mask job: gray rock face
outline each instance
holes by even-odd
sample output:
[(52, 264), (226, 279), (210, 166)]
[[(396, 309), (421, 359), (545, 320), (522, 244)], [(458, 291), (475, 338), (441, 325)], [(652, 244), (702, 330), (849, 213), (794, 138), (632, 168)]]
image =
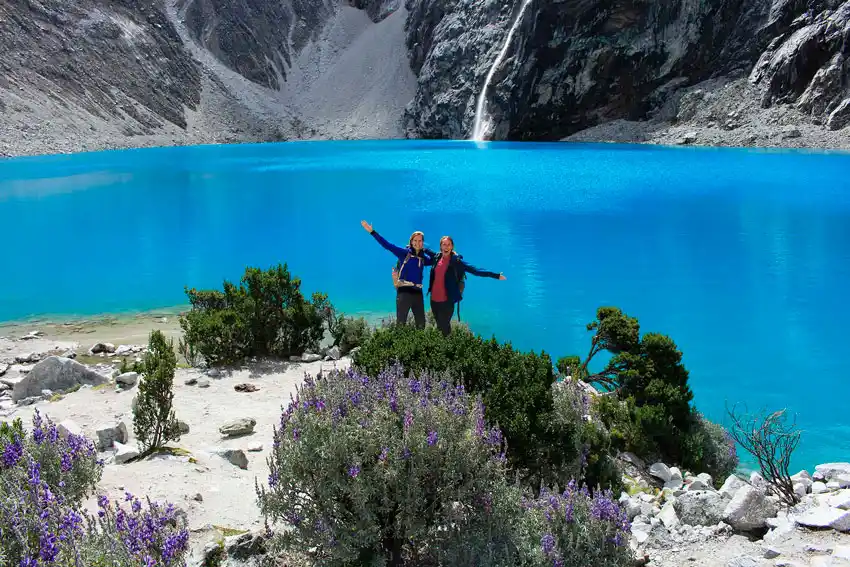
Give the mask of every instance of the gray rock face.
[[(750, 81), (766, 88), (762, 104), (796, 103), (826, 121), (847, 98), (850, 6), (847, 0), (755, 0), (708, 2), (681, 0), (670, 2), (617, 2), (613, 0), (545, 2), (533, 0), (520, 22), (501, 66), (495, 73), (486, 103), (494, 125), (489, 139), (559, 139), (595, 124), (616, 119), (639, 120), (681, 88), (718, 76), (750, 74)], [(419, 75), (419, 89), (405, 115), (409, 136), (430, 138), (467, 138), (471, 132), (476, 98), (523, 0), (497, 0), (477, 3), (446, 0), (407, 0), (409, 53), (412, 69)], [(850, 122), (850, 110), (842, 109), (828, 127), (840, 128)]]
[(200, 101), (201, 76), (198, 64), (190, 58), (176, 32), (166, 17), (160, 0), (138, 3), (125, 0), (11, 0), (0, 3), (0, 78), (0, 86), (9, 87), (8, 79), (27, 83), (52, 96), (76, 104), (95, 116), (120, 120), (127, 116), (136, 122), (134, 128), (146, 133), (166, 121), (185, 129), (187, 124), (184, 108), (195, 109)]
[(678, 497), (675, 503), (675, 509), (682, 522), (689, 525), (696, 525), (713, 526), (723, 520), (724, 511), (728, 502), (721, 497), (717, 492), (707, 491), (696, 491), (694, 492), (687, 492)]
[(106, 383), (108, 379), (73, 360), (61, 357), (51, 356), (38, 363), (25, 375), (14, 384), (12, 391), (12, 400), (17, 401), (30, 397), (40, 396), (43, 389), (48, 389), (54, 391), (63, 391), (78, 385), (89, 385), (93, 386)]

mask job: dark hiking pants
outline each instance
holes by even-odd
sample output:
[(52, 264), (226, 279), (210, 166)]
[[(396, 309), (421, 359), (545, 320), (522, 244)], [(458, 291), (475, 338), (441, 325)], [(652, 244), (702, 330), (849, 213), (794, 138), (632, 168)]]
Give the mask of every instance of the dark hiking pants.
[(431, 301), (431, 307), (436, 323), (437, 328), (447, 337), (451, 331), (451, 321), (454, 310), (454, 303), (450, 301), (440, 302)]
[(397, 291), (397, 297), (396, 301), (397, 309), (397, 322), (403, 325), (407, 323), (408, 315), (409, 311), (413, 311), (415, 323), (417, 328), (424, 329), (426, 322), (424, 304), (424, 297), (421, 289), (406, 289), (402, 288)]

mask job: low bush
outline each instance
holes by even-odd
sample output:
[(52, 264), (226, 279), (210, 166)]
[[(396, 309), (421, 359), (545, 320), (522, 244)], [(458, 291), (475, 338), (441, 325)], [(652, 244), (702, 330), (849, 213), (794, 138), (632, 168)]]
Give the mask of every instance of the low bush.
[(91, 494), (100, 478), (102, 463), (98, 462), (93, 444), (84, 438), (71, 434), (63, 437), (49, 418), (46, 424), (36, 412), (31, 433), (27, 435), (19, 419), (11, 426), (0, 426), (0, 518), (0, 567), (51, 565), (74, 567), (105, 567), (116, 565), (131, 567), (167, 567), (183, 565), (188, 548), (188, 532), (180, 525), (171, 506), (164, 508), (150, 501), (146, 510), (136, 498), (128, 495), (129, 511), (108, 503), (104, 496), (99, 500), (100, 509), (96, 517), (80, 509), (81, 501)]
[(598, 491), (592, 495), (573, 480), (562, 494), (543, 492), (536, 499), (509, 482), (501, 433), (485, 420), (483, 403), (449, 380), (431, 373), (406, 375), (397, 365), (372, 377), (353, 369), (325, 375), (315, 380), (308, 377), (281, 417), (280, 427), (275, 429), (268, 488), (257, 485), (258, 502), (267, 521), (282, 520), (293, 526), (270, 545), (274, 549), (305, 553), (319, 565), (371, 565), (412, 566), (463, 565), (540, 567), (553, 565), (626, 567), (632, 560), (627, 544), (629, 520), (608, 491)]
[(501, 432), (486, 425), (481, 402), (472, 400), (463, 387), (429, 374), (408, 379), (397, 365), (372, 377), (357, 371), (335, 372), (315, 380), (308, 378), (281, 418), (280, 427), (275, 429), (268, 488), (257, 487), (260, 508), (267, 519), (287, 521), (294, 529), (282, 536), (283, 547), (302, 552), (311, 550), (316, 563), (323, 565), (509, 565), (516, 554), (511, 531), (517, 519), (505, 473), (504, 447)]
[(612, 491), (596, 491), (592, 496), (585, 487), (579, 488), (575, 482), (570, 482), (562, 493), (543, 491), (537, 499), (523, 499), (523, 507), (526, 511), (523, 525), (524, 537), (527, 547), (523, 549), (523, 565), (530, 567), (621, 567), (633, 564), (633, 555), (628, 545), (630, 534), (630, 524), (626, 511), (614, 500)]
[[(693, 394), (688, 383), (689, 374), (682, 361), (682, 355), (672, 338), (658, 333), (646, 333), (641, 337), (638, 321), (614, 307), (598, 308), (597, 318), (586, 327), (594, 332), (588, 357), (583, 361), (577, 356), (563, 357), (557, 364), (562, 373), (570, 372), (575, 377), (614, 393), (597, 401), (596, 408), (611, 436), (614, 448), (630, 451), (648, 459), (656, 459), (717, 477), (723, 476), (738, 458), (730, 448), (724, 430), (718, 425), (706, 421), (691, 405)], [(593, 357), (605, 349), (613, 355), (603, 369), (597, 373), (589, 372), (589, 364)]]
[(592, 487), (606, 487), (617, 492), (622, 488), (622, 476), (612, 455), (612, 445), (610, 435), (594, 412), (591, 397), (576, 380), (566, 379), (553, 385), (553, 411), (549, 426), (549, 444), (543, 448), (543, 460), (553, 464), (547, 476), (548, 482), (563, 485), (572, 478), (582, 480)]
[(238, 287), (225, 279), (222, 291), (185, 289), (192, 309), (180, 317), (180, 325), (184, 332), (184, 351), (201, 357), (210, 365), (235, 363), (252, 356), (271, 356), (283, 358), (301, 354), (307, 350), (317, 350), (324, 333), (325, 315), (330, 306), (326, 295), (315, 292), (309, 302), (301, 293), (301, 280), (290, 273), (286, 264), (265, 270), (247, 267)]
[(327, 317), (327, 324), (329, 332), (333, 340), (333, 346), (339, 347), (341, 355), (345, 355), (355, 348), (359, 347), (367, 341), (372, 334), (372, 330), (368, 323), (363, 317), (355, 318), (346, 316), (343, 314), (336, 314), (332, 307), (326, 309)]
[(173, 410), (173, 381), (177, 363), (172, 341), (167, 341), (161, 331), (156, 330), (151, 333), (147, 352), (142, 363), (144, 377), (138, 384), (137, 402), (133, 407), (133, 420), (134, 434), (140, 445), (143, 454), (149, 453), (172, 440), (179, 440), (180, 436), (178, 421)]
[(393, 326), (377, 330), (354, 357), (353, 364), (366, 375), (376, 375), (384, 368), (397, 362), (411, 372), (418, 373), (426, 371), (449, 374), (471, 392), (482, 396), (488, 421), (497, 425), (504, 432), (508, 446), (508, 458), (512, 467), (516, 468), (528, 486), (539, 487), (542, 483), (567, 482), (564, 478), (553, 477), (552, 472), (561, 469), (562, 461), (568, 461), (574, 457), (555, 445), (551, 424), (553, 413), (552, 385), (555, 379), (552, 363), (547, 353), (519, 352), (509, 344), (500, 344), (495, 339), (485, 340), (464, 329), (455, 328), (447, 338), (434, 328), (418, 329), (408, 326)]

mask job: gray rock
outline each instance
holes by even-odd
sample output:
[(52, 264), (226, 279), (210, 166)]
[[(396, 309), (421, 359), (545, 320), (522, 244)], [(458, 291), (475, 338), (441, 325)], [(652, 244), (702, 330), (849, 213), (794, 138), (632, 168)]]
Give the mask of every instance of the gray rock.
[(745, 481), (739, 477), (733, 474), (728, 477), (718, 492), (725, 498), (731, 499), (741, 487), (748, 485)]
[(4, 363), (0, 363), (0, 376), (3, 376), (7, 372), (9, 368), (9, 364)]
[(762, 549), (764, 559), (775, 559), (781, 555), (780, 551), (774, 547), (764, 546)]
[(829, 130), (839, 130), (850, 124), (850, 98), (845, 98), (829, 115), (826, 125)]
[(101, 425), (96, 430), (98, 449), (102, 451), (112, 448), (116, 442), (126, 444), (128, 440), (128, 429), (123, 421), (117, 424), (109, 425)]
[(69, 435), (72, 435), (80, 437), (83, 436), (82, 430), (78, 424), (71, 420), (64, 420), (57, 425), (57, 431), (61, 438), (67, 439)]
[(718, 493), (711, 491), (689, 491), (678, 497), (675, 502), (675, 509), (678, 516), (684, 524), (695, 526), (713, 526), (722, 521), (726, 503)]
[(139, 450), (134, 446), (121, 443), (117, 441), (113, 443), (115, 448), (114, 461), (117, 464), (123, 464), (139, 456), (140, 454)]
[(188, 434), (190, 431), (189, 425), (184, 421), (180, 420), (178, 420), (178, 430), (181, 435), (186, 434)]
[(36, 364), (29, 373), (14, 384), (12, 392), (12, 399), (17, 401), (40, 394), (41, 390), (48, 389), (55, 391), (64, 391), (78, 385), (100, 385), (109, 381), (106, 377), (91, 370), (76, 361), (66, 358), (51, 356)]
[(676, 512), (673, 501), (667, 501), (662, 508), (658, 516), (661, 521), (668, 530), (672, 529), (679, 525), (680, 521)]
[(134, 372), (127, 372), (117, 376), (115, 379), (116, 383), (124, 386), (129, 388), (133, 386), (137, 383), (139, 377), (138, 373)]
[(829, 481), (840, 475), (850, 475), (850, 463), (842, 462), (830, 463), (821, 464), (816, 466), (816, 474), (820, 476), (820, 479)]
[(761, 567), (759, 560), (753, 557), (743, 555), (745, 556), (739, 556), (732, 559), (726, 563), (726, 567)]
[(301, 361), (305, 363), (310, 363), (319, 361), (323, 358), (321, 355), (313, 353), (304, 353), (301, 358)]
[(244, 451), (240, 449), (224, 448), (219, 449), (215, 449), (213, 453), (223, 458), (232, 464), (242, 469), (247, 469), (248, 463), (247, 457)]
[(774, 502), (767, 498), (765, 492), (753, 486), (745, 485), (739, 489), (725, 508), (723, 514), (723, 520), (738, 531), (750, 531), (766, 527), (766, 520), (776, 516), (778, 509)]
[(819, 506), (808, 510), (797, 517), (797, 524), (811, 528), (832, 528), (838, 531), (850, 531), (850, 511), (834, 508), (827, 506)]
[(44, 356), (40, 353), (31, 352), (31, 353), (16, 356), (15, 361), (20, 364), (27, 364), (36, 363)]
[(228, 557), (238, 560), (245, 560), (257, 556), (262, 555), (266, 553), (266, 542), (265, 535), (261, 532), (250, 532), (229, 537), (225, 539), (225, 546)]
[(689, 491), (704, 491), (712, 489), (711, 485), (703, 481), (702, 479), (696, 478), (687, 487)]
[(194, 377), (187, 379), (184, 383), (185, 385), (190, 386), (194, 385), (198, 383), (198, 379)]
[(341, 352), (339, 347), (338, 346), (334, 346), (329, 349), (328, 348), (327, 356), (332, 360), (339, 360), (341, 357)]
[(826, 483), (820, 481), (816, 481), (812, 483), (811, 492), (813, 494), (821, 494), (827, 492), (828, 490)]
[(221, 376), (221, 372), (219, 369), (215, 368), (210, 368), (212, 369), (207, 370), (206, 375), (212, 378), (220, 378)]
[(664, 483), (669, 482), (672, 478), (670, 469), (667, 465), (663, 463), (658, 462), (651, 465), (649, 469), (649, 474), (659, 479)]
[(115, 345), (111, 343), (97, 343), (89, 349), (89, 354), (111, 353), (115, 353), (116, 349)]
[(206, 379), (198, 381), (198, 384), (197, 384), (199, 388), (208, 388), (210, 387), (210, 383), (209, 380), (204, 380)]
[(242, 418), (236, 420), (230, 421), (219, 428), (219, 431), (222, 435), (231, 437), (247, 435), (252, 433), (256, 424), (256, 420), (252, 418)]

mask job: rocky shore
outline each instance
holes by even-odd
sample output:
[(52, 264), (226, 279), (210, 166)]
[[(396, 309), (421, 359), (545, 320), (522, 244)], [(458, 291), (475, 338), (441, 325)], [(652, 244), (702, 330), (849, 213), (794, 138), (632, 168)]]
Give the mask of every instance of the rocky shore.
[[(265, 550), (263, 522), (253, 495), (254, 480), (263, 482), (267, 472), (265, 461), (272, 446), (272, 427), (280, 418), (281, 405), (305, 376), (348, 366), (351, 360), (332, 350), (286, 362), (254, 361), (227, 371), (179, 367), (175, 379), (175, 408), (182, 434), (176, 451), (133, 462), (138, 453), (132, 433), (132, 406), (139, 375), (120, 371), (121, 362), (140, 360), (145, 345), (110, 343), (111, 337), (137, 336), (116, 325), (110, 331), (83, 329), (61, 335), (38, 328), (0, 339), (0, 420), (10, 421), (19, 416), (27, 426), (36, 410), (60, 425), (60, 430), (80, 432), (94, 441), (106, 463), (98, 493), (120, 497), (126, 491), (172, 502), (181, 509), (189, 525), (193, 555), (190, 565), (202, 565), (205, 558), (228, 549), (228, 565), (248, 565)], [(795, 507), (784, 507), (759, 474), (728, 477), (718, 490), (709, 475), (680, 470), (662, 463), (645, 463), (637, 456), (625, 452), (619, 458), (627, 489), (619, 498), (631, 521), (631, 546), (639, 563), (652, 566), (793, 567), (850, 566), (850, 463), (826, 463), (793, 476), (794, 488), (801, 500)], [(94, 509), (96, 496), (87, 504)]]

